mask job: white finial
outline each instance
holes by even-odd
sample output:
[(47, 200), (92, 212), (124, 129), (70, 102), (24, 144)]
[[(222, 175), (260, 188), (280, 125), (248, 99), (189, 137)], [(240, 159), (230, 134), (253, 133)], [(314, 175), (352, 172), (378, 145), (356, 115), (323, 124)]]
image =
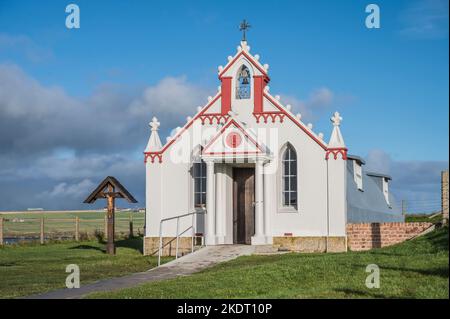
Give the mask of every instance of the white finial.
[(290, 111), (291, 111), (292, 106), (289, 104), (287, 104), (286, 107), (287, 110)]
[(256, 61), (259, 61), (260, 57), (258, 54), (254, 54), (256, 55), (254, 57)]
[(308, 123), (307, 126), (311, 131), (313, 128), (313, 124), (312, 123)]
[(298, 120), (301, 120), (302, 115), (300, 114), (302, 113), (297, 113), (296, 116)]
[(191, 116), (187, 116), (186, 121), (189, 122), (193, 119), (192, 118)]
[(323, 140), (324, 135), (321, 131), (318, 135), (319, 139)]
[(200, 112), (202, 109), (202, 107), (200, 106), (197, 107), (197, 112)]
[(275, 99), (279, 101), (281, 99), (280, 95), (276, 95), (275, 98)]
[(241, 46), (237, 46), (237, 51), (240, 52), (242, 51), (242, 47)]
[(263, 66), (266, 71), (268, 71), (269, 67), (269, 64), (264, 64)]
[(221, 65), (218, 66), (218, 71), (221, 72), (223, 71), (223, 66)]
[(153, 117), (151, 122), (149, 124), (150, 128), (151, 126), (151, 131), (157, 131), (159, 129), (160, 123), (160, 121), (159, 123), (156, 117)]
[(146, 147), (145, 152), (156, 151), (160, 150), (162, 146), (158, 133), (158, 131), (160, 124), (156, 117), (153, 117), (151, 123), (150, 121), (149, 125), (151, 128), (151, 133)]
[(343, 119), (338, 112), (335, 112), (333, 116), (332, 118), (331, 116), (331, 121), (333, 124), (333, 129), (328, 146), (328, 147), (333, 148), (343, 148), (345, 147), (345, 143), (342, 134), (340, 130), (340, 126), (341, 122)]
[(232, 56), (228, 56), (227, 58), (229, 62), (234, 58)]
[(334, 126), (340, 126), (340, 124), (343, 119), (337, 111), (335, 112), (333, 117), (331, 117), (331, 122), (332, 122)]
[(270, 88), (267, 84), (264, 89), (265, 92), (269, 92)]
[(209, 97), (207, 98), (209, 102), (213, 99), (212, 98), (211, 96), (207, 96)]

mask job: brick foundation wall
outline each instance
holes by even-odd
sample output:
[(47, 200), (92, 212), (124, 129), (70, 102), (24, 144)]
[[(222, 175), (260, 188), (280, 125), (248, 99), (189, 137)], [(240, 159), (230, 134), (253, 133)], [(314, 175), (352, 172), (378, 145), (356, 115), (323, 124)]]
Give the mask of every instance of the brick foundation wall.
[(371, 223), (349, 224), (347, 226), (347, 234), (349, 250), (356, 251), (368, 250), (374, 248), (384, 247), (399, 243), (411, 238), (421, 233), (433, 225), (432, 223), (424, 222), (414, 222), (410, 223), (398, 222), (393, 222), (391, 223)]

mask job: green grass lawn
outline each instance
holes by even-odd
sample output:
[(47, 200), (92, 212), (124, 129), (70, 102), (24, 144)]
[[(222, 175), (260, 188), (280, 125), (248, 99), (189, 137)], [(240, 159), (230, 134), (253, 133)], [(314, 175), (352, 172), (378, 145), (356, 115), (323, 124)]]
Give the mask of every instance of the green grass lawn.
[(91, 282), (100, 279), (114, 277), (136, 272), (144, 271), (154, 267), (156, 263), (156, 257), (145, 257), (141, 255), (142, 245), (142, 238), (138, 237), (130, 239), (117, 241), (117, 256), (111, 256), (104, 253), (104, 244), (100, 244), (96, 241), (55, 243), (43, 245), (24, 245), (0, 247), (0, 298), (9, 298), (23, 296), (65, 287), (65, 279), (68, 274), (64, 272), (68, 264), (77, 264), (80, 268), (80, 274), (81, 284)]
[[(89, 296), (95, 298), (449, 298), (448, 228), (443, 228), (422, 237), (395, 246), (364, 252), (353, 252), (337, 254), (298, 254), (294, 253), (272, 256), (248, 256), (224, 263), (191, 276), (146, 284), (140, 286), (111, 293), (99, 293)], [(380, 269), (380, 288), (369, 289), (365, 286), (366, 268), (370, 264), (377, 264)]]

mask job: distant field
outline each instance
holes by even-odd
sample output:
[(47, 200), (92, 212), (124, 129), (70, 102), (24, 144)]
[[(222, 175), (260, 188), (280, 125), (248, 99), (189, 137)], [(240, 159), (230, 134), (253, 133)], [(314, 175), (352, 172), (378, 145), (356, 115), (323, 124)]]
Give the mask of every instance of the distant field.
[[(104, 222), (105, 212), (101, 211), (81, 212), (69, 211), (71, 212), (39, 212), (10, 213), (0, 213), (0, 217), (3, 218), (4, 238), (34, 237), (38, 237), (40, 233), (40, 220), (44, 217), (44, 226), (46, 237), (51, 238), (55, 238), (70, 237), (74, 236), (75, 226), (75, 218), (79, 217), (79, 230), (81, 236), (91, 235), (96, 231), (104, 231)], [(133, 232), (136, 234), (143, 233), (144, 221), (144, 213), (130, 212), (116, 212), (115, 217), (116, 224), (115, 229), (117, 234), (128, 234), (130, 225), (130, 215), (133, 221)]]

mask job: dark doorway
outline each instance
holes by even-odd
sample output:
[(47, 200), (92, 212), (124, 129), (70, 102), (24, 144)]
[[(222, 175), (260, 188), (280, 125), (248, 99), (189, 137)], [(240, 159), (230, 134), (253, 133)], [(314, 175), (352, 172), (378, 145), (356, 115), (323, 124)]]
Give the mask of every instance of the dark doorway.
[(251, 238), (255, 233), (254, 199), (255, 184), (254, 181), (254, 168), (233, 168), (233, 243), (238, 244), (251, 244)]

